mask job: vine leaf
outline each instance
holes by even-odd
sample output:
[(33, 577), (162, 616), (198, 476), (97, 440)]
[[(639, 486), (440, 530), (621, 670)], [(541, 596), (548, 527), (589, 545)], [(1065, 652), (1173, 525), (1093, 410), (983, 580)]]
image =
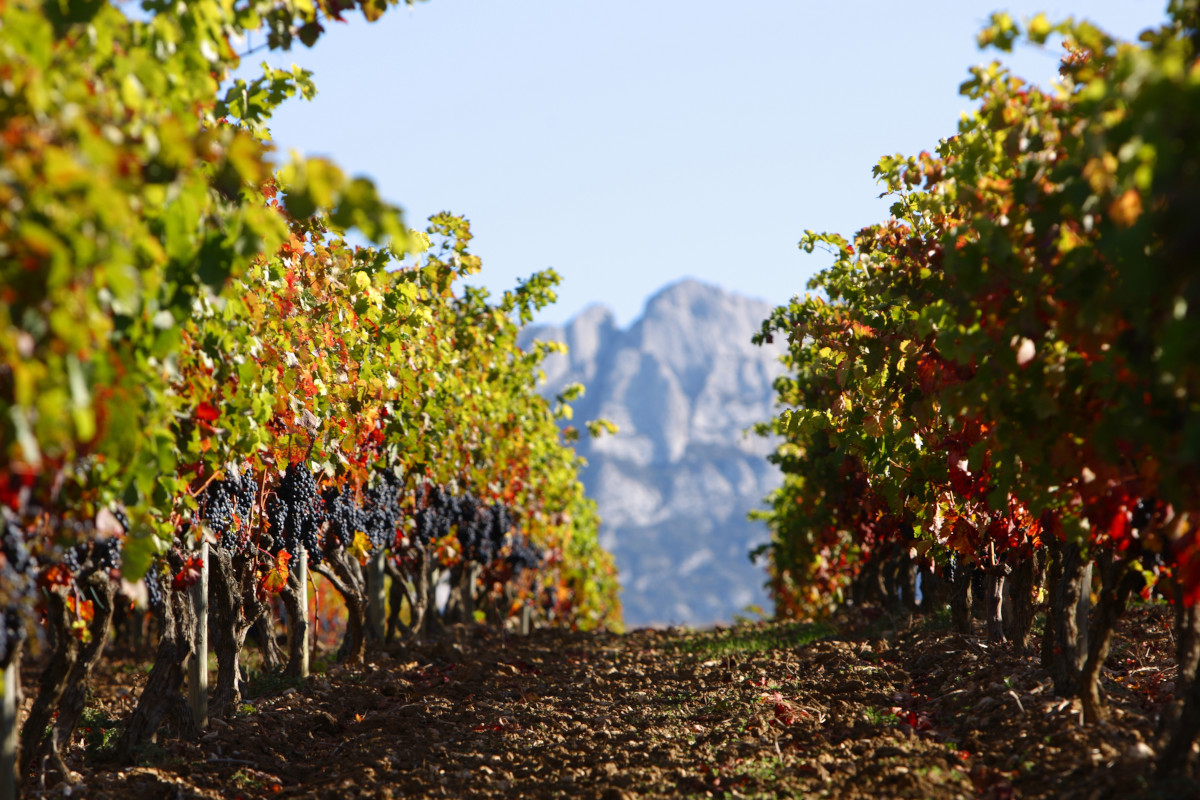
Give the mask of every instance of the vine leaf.
[(263, 573), (259, 583), (259, 595), (263, 597), (279, 593), (285, 587), (289, 574), (288, 563), (292, 555), (285, 550), (281, 550), (275, 557), (271, 567)]
[(198, 556), (192, 556), (186, 560), (178, 573), (173, 577), (172, 584), (172, 590), (179, 591), (188, 589), (195, 585), (201, 578), (203, 569), (203, 560)]

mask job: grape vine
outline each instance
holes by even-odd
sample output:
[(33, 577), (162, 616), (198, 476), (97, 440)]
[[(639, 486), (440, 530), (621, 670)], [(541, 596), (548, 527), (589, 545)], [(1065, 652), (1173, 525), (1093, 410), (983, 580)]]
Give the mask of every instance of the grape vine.
[[(414, 231), (368, 179), (350, 176), (323, 158), (274, 161), (268, 122), (279, 102), (316, 91), (306, 70), (264, 67), (259, 77), (229, 79), (240, 58), (230, 43), (262, 30), (273, 49), (316, 42), (329, 22), (356, 8), (372, 21), (393, 3), (147, 2), (136, 19), (109, 3), (0, 3), (0, 129), (4, 129), (5, 167), (0, 178), (0, 426), (0, 511), (0, 667), (15, 663), (28, 643), (56, 648), (51, 660), (81, 665), (70, 679), (85, 692), (88, 674), (104, 647), (122, 577), (158, 618), (160, 646), (148, 689), (127, 724), (117, 752), (127, 759), (152, 735), (178, 686), (192, 638), (193, 587), (207, 573), (219, 652), (214, 711), (225, 715), (237, 707), (240, 650), (251, 626), (263, 626), (264, 659), (271, 660), (277, 596), (289, 607), (288, 626), (303, 625), (295, 568), (301, 555), (348, 599), (346, 659), (361, 658), (367, 563), (383, 557), (391, 585), (410, 599), (392, 604), (396, 625), (422, 636), (443, 612), (424, 600), (444, 573), (462, 574), (460, 607), (486, 606), (489, 622), (510, 626), (523, 609), (536, 609), (536, 624), (620, 627), (614, 566), (596, 543), (597, 518), (576, 477), (581, 462), (558, 431), (554, 411), (534, 391), (543, 350), (523, 352), (516, 346), (517, 327), (552, 299), (556, 275), (542, 272), (495, 300), (458, 282), (480, 268), (466, 220), (445, 213), (432, 219), (427, 232)], [(55, 764), (59, 742), (69, 742), (77, 715), (55, 704), (65, 690), (47, 684), (22, 743), (25, 772)], [(449, 505), (430, 520), (430, 491)], [(553, 585), (558, 604), (539, 604), (543, 586)], [(346, 242), (352, 228), (372, 243), (366, 248)], [(66, 729), (47, 732), (56, 712)], [(139, 597), (122, 598), (122, 609), (138, 607)]]
[[(1099, 680), (1113, 630), (1132, 595), (1161, 596), (1180, 606), (1179, 638), (1194, 649), (1200, 624), (1200, 553), (1196, 545), (1200, 504), (1196, 314), (1199, 286), (1177, 216), (1200, 207), (1196, 186), (1180, 177), (1200, 170), (1200, 151), (1191, 133), (1197, 88), (1195, 10), (1176, 3), (1171, 24), (1145, 35), (1141, 45), (1121, 44), (1087, 22), (1051, 23), (1041, 15), (1022, 26), (1005, 13), (995, 15), (979, 42), (1008, 52), (1020, 39), (1039, 47), (1055, 35), (1065, 43), (1061, 85), (1048, 90), (1028, 85), (996, 63), (974, 68), (961, 92), (979, 105), (934, 152), (883, 158), (874, 172), (894, 200), (891, 219), (858, 232), (852, 243), (837, 235), (806, 232), (801, 247), (831, 251), (835, 263), (811, 282), (812, 293), (776, 310), (757, 339), (788, 336), (787, 375), (776, 387), (785, 413), (763, 429), (784, 437), (774, 457), (786, 476), (763, 515), (774, 533), (766, 555), (779, 609), (789, 615), (870, 598), (916, 608), (913, 580), (920, 573), (927, 604), (949, 601), (959, 628), (969, 629), (973, 574), (981, 578), (990, 640), (1028, 646), (1037, 586), (1048, 591), (1043, 661), (1061, 694), (1080, 695), (1088, 722), (1106, 716)], [(1160, 767), (1174, 770), (1198, 733), (1194, 724), (1169, 727)], [(1091, 595), (1093, 580), (1099, 597), (1085, 645), (1076, 627), (1076, 604)], [(1008, 618), (1001, 613), (1006, 592), (1013, 603)]]

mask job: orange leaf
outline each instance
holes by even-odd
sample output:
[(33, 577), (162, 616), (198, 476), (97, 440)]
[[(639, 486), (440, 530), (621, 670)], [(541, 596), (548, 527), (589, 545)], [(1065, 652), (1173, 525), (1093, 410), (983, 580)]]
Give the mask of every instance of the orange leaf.
[(65, 586), (70, 584), (72, 579), (70, 570), (65, 566), (61, 564), (57, 564), (50, 567), (39, 577), (39, 584), (43, 587)]
[(259, 585), (259, 594), (263, 596), (279, 593), (286, 585), (289, 573), (287, 564), (292, 555), (285, 550), (281, 550), (276, 556), (272, 568), (262, 575)]
[(90, 623), (94, 617), (94, 605), (92, 600), (85, 600), (81, 602), (77, 602), (76, 597), (72, 595), (68, 597), (67, 604), (70, 611), (80, 617), (83, 622)]
[(1109, 213), (1115, 223), (1121, 227), (1131, 227), (1143, 212), (1142, 200), (1138, 191), (1133, 188), (1129, 188), (1109, 205)]

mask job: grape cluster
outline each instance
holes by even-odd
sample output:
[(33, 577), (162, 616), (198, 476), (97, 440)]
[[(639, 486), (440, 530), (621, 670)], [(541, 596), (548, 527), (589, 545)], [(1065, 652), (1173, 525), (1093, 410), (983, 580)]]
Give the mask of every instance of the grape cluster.
[(66, 549), (63, 554), (61, 560), (62, 565), (73, 575), (79, 573), (83, 562), (86, 558), (87, 544), (80, 544)]
[(329, 523), (327, 545), (333, 547), (336, 540), (344, 549), (352, 544), (356, 532), (361, 531), (365, 532), (368, 516), (357, 502), (349, 486), (345, 485), (340, 490), (335, 486), (327, 487), (322, 493), (325, 510)]
[(6, 608), (0, 608), (0, 666), (7, 666), (20, 645), (25, 640), (27, 632), (17, 608), (12, 606)]
[(36, 589), (33, 579), (39, 565), (29, 551), (26, 542), (25, 532), (19, 524), (5, 513), (0, 530), (0, 667), (9, 663), (27, 634), (26, 622), (28, 618), (27, 609), (33, 607)]
[(402, 517), (399, 480), (389, 471), (380, 471), (378, 479), (364, 491), (364, 509), (366, 518), (364, 531), (369, 538), (374, 548), (389, 547), (393, 545)]
[(93, 542), (91, 556), (94, 562), (101, 570), (110, 571), (120, 567), (123, 542), (119, 537), (111, 537), (102, 539), (98, 539)]
[(255, 484), (251, 473), (248, 471), (240, 474), (235, 473), (234, 478), (237, 482), (235, 490), (235, 510), (244, 530), (249, 530), (251, 518), (255, 507), (258, 488)]
[(456, 525), (456, 532), (461, 551), (466, 559), (481, 563), (488, 542), (483, 533), (487, 526), (484, 508), (473, 494), (468, 493), (457, 502), (457, 517), (453, 521)]
[(511, 516), (507, 508), (500, 502), (487, 506), (469, 492), (462, 499), (459, 505), (459, 516), (457, 520), (457, 535), (464, 554), (467, 558), (480, 564), (489, 564), (497, 558), (504, 544), (505, 538), (511, 527)]
[(523, 538), (513, 540), (510, 545), (510, 551), (505, 560), (511, 567), (514, 575), (519, 575), (524, 569), (536, 570), (540, 567), (543, 554)]
[(425, 484), (415, 516), (416, 528), (414, 538), (418, 544), (425, 545), (448, 534), (454, 521), (457, 504), (455, 498), (441, 487)]
[(124, 509), (117, 505), (111, 512), (124, 529), (122, 533), (115, 536), (98, 537), (95, 527), (91, 523), (75, 519), (61, 519), (58, 538), (76, 541), (74, 545), (64, 546), (58, 561), (71, 575), (77, 575), (90, 569), (109, 571), (120, 568), (124, 536), (128, 532), (129, 520)]
[(284, 549), (285, 544), (284, 535), (288, 518), (288, 504), (276, 494), (272, 493), (267, 497), (264, 508), (268, 529), (262, 541), (263, 548), (273, 555)]
[(218, 536), (218, 547), (231, 553), (240, 552), (248, 544), (251, 527), (250, 522), (255, 502), (256, 488), (249, 472), (242, 474), (235, 469), (229, 472), (224, 479), (214, 481), (207, 486), (202, 496), (202, 518), (211, 530)]
[(26, 545), (25, 534), (22, 528), (14, 520), (4, 519), (3, 533), (0, 539), (0, 552), (4, 557), (3, 567), (5, 572), (11, 571), (16, 575), (25, 575), (31, 573), (37, 566)]
[(210, 483), (203, 493), (201, 518), (218, 538), (219, 547), (236, 553), (239, 542), (237, 533), (234, 529), (233, 519), (235, 512), (235, 494), (228, 481), (218, 480)]
[(159, 566), (153, 563), (144, 576), (144, 581), (147, 591), (147, 595), (148, 603), (151, 609), (156, 610), (162, 606), (164, 595), (162, 577), (159, 573)]
[[(267, 513), (274, 532), (276, 549), (285, 549), (295, 557), (301, 547), (305, 548), (312, 560), (319, 561), (321, 554), (321, 528), (326, 518), (326, 510), (314, 476), (302, 463), (290, 463), (282, 480), (274, 492), (280, 504), (268, 505)], [(272, 511), (278, 516), (272, 521)], [(285, 515), (279, 512), (286, 508)]]
[(513, 524), (511, 511), (502, 503), (496, 502), (489, 505), (469, 492), (460, 498), (443, 487), (426, 485), (418, 497), (415, 539), (423, 545), (444, 536), (454, 529), (464, 558), (485, 566), (500, 558), (507, 544), (509, 553), (504, 559), (518, 571), (525, 568), (538, 568), (542, 555), (526, 543), (511, 535)]

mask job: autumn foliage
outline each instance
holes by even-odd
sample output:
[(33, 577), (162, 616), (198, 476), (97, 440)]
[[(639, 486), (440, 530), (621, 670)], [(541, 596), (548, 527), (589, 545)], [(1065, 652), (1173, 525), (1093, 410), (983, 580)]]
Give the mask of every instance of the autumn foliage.
[[(1200, 140), (1195, 135), (1200, 84), (1195, 11), (1177, 3), (1170, 23), (1134, 44), (1117, 41), (1087, 22), (1051, 23), (1042, 15), (1023, 25), (1000, 13), (980, 35), (981, 45), (1007, 51), (1017, 43), (1063, 43), (1062, 81), (1050, 89), (1029, 85), (996, 63), (974, 68), (961, 90), (976, 108), (930, 153), (882, 158), (874, 172), (894, 201), (890, 219), (860, 231), (853, 240), (807, 231), (801, 247), (828, 250), (834, 263), (811, 282), (809, 294), (775, 310), (759, 338), (788, 337), (787, 374), (776, 386), (785, 412), (767, 429), (784, 437), (774, 457), (786, 479), (764, 513), (774, 537), (765, 549), (778, 609), (799, 616), (871, 598), (916, 608), (915, 577), (920, 574), (926, 608), (949, 601), (961, 627), (969, 626), (972, 583), (983, 582), (989, 638), (1028, 647), (1033, 613), (1047, 611), (1043, 656), (1060, 693), (1081, 695), (1089, 721), (1105, 717), (1099, 682), (1113, 627), (1131, 596), (1158, 597), (1180, 606), (1181, 665), (1197, 644), (1196, 605), (1200, 595), (1196, 525), (1200, 524), (1200, 285), (1193, 220), (1200, 209)], [(1164, 769), (1197, 735), (1191, 723), (1173, 730)], [(1076, 631), (1076, 600), (1097, 595), (1087, 637)], [(1198, 698), (1194, 674), (1178, 705), (1191, 709)]]
[[(162, 636), (150, 685), (175, 697), (194, 622), (193, 591), (206, 569), (221, 646), (216, 707), (224, 714), (236, 698), (238, 654), (251, 626), (264, 619), (263, 642), (299, 589), (292, 557), (302, 549), (278, 512), (287, 474), (306, 476), (314, 498), (303, 547), (347, 600), (350, 659), (361, 656), (366, 561), (382, 557), (393, 585), (413, 594), (392, 604), (418, 637), (416, 595), (452, 574), (459, 621), (620, 628), (615, 567), (597, 541), (598, 518), (577, 477), (581, 462), (556, 424), (562, 410), (535, 392), (546, 345), (527, 352), (515, 344), (518, 328), (553, 299), (557, 275), (542, 271), (495, 299), (461, 281), (481, 268), (466, 220), (448, 213), (435, 215), (426, 231), (413, 230), (367, 177), (350, 176), (324, 158), (276, 160), (268, 125), (279, 103), (315, 92), (309, 72), (263, 67), (259, 76), (232, 78), (248, 33), (264, 34), (273, 49), (315, 43), (329, 23), (357, 10), (373, 21), (397, 2), (147, 2), (132, 16), (111, 3), (15, 1), (0, 4), (0, 502), (0, 668), (16, 662), (26, 647), (55, 646), (55, 663), (80, 665), (49, 677), (22, 741), (24, 765), (56, 763), (79, 715), (62, 686), (82, 686), (106, 641), (122, 579), (143, 584)], [(432, 487), (498, 518), (487, 554), (465, 552), (453, 528), (428, 544), (413, 533)], [(124, 732), (130, 747), (154, 734), (163, 711), (140, 708)], [(336, 536), (322, 509), (328, 501), (350, 522)], [(367, 537), (364, 508), (375, 509)]]

